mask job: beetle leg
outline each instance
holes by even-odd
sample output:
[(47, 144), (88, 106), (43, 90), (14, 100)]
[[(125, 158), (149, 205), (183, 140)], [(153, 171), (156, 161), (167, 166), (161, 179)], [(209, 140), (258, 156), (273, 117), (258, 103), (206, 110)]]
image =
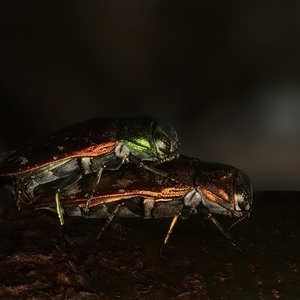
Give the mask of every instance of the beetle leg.
[(24, 184), (24, 180), (19, 177), (14, 180), (13, 185), (14, 192), (16, 203), (18, 210), (20, 210), (23, 202), (25, 205), (29, 205), (33, 203), (32, 199), (26, 194)]
[(168, 241), (175, 225), (177, 221), (181, 214), (181, 211), (179, 212), (174, 216), (170, 226), (167, 234), (164, 240), (164, 244), (167, 244)]
[(118, 204), (110, 215), (106, 220), (101, 230), (96, 239), (96, 241), (100, 239), (101, 236), (104, 232), (108, 226), (111, 222), (114, 217), (117, 213), (120, 207), (124, 205), (124, 202)]
[(157, 169), (145, 164), (141, 163), (140, 162), (140, 166), (145, 169), (156, 174), (164, 177), (168, 177), (168, 173), (162, 171)]
[(15, 181), (14, 186), (14, 190), (16, 202), (16, 204), (18, 208), (19, 211), (21, 208), (22, 201), (23, 199), (20, 194), (21, 194), (21, 192), (19, 188), (17, 183)]
[(184, 208), (175, 214), (175, 216), (174, 216), (168, 231), (166, 238), (164, 240), (164, 244), (167, 244), (168, 241), (175, 225), (179, 217), (183, 218), (181, 219), (186, 219), (190, 216), (192, 212), (192, 208), (190, 207), (184, 207)]
[(99, 169), (95, 177), (91, 193), (89, 194), (89, 198), (87, 199), (86, 204), (84, 210), (84, 211), (86, 214), (89, 210), (89, 206), (91, 201), (93, 197), (97, 187), (100, 181), (104, 168), (106, 168), (106, 165), (102, 166), (104, 167), (99, 168)]
[(58, 188), (55, 194), (55, 195), (56, 211), (58, 215), (59, 219), (61, 225), (64, 225), (64, 221), (63, 214), (61, 210), (61, 207), (59, 198), (59, 194), (61, 190), (59, 189)]
[(168, 173), (165, 172), (157, 169), (148, 164), (144, 164), (142, 160), (135, 156), (131, 156), (130, 161), (137, 165), (138, 166), (147, 170), (151, 172), (164, 177), (168, 177)]
[(62, 182), (60, 184), (57, 188), (56, 190), (55, 197), (56, 211), (58, 215), (60, 222), (61, 225), (64, 225), (64, 219), (61, 207), (59, 196), (60, 192), (69, 186), (73, 184), (79, 180), (82, 176), (82, 174), (77, 172), (68, 177)]

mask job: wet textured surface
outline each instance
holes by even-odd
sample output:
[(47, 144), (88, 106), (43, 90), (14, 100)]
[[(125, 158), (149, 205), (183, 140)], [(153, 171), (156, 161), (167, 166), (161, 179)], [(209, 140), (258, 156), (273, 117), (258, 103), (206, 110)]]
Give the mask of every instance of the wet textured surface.
[[(111, 225), (97, 244), (93, 242), (105, 220), (89, 220), (70, 217), (66, 219), (66, 242), (60, 241), (60, 227), (57, 217), (54, 213), (41, 211), (33, 212), (15, 212), (13, 207), (9, 207), (10, 194), (1, 189), (0, 270), (0, 298), (9, 299), (173, 299), (298, 299), (300, 294), (300, 221), (299, 217), (300, 205), (300, 192), (255, 192), (254, 197), (253, 212), (251, 216), (232, 229), (232, 234), (246, 249), (248, 253), (244, 255), (237, 251), (213, 225), (199, 216), (194, 216), (185, 221), (178, 220), (167, 247), (161, 247), (171, 219), (144, 220), (140, 219), (121, 220), (122, 224), (126, 229), (126, 233), (113, 230)], [(224, 226), (230, 226), (232, 219), (218, 217)]]

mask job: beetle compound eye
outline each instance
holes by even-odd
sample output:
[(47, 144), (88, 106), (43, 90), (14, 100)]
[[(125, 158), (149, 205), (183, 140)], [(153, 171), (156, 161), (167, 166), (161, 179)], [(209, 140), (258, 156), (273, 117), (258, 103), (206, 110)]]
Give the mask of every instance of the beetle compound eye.
[(154, 135), (153, 136), (158, 149), (162, 154), (166, 154), (171, 158), (175, 158), (179, 156), (178, 150), (179, 144), (177, 133), (175, 129), (169, 122), (162, 120), (156, 120), (153, 127), (154, 131)]
[(161, 132), (157, 132), (155, 135), (155, 142), (157, 146), (159, 151), (163, 153), (168, 154), (170, 152), (171, 148), (171, 143), (168, 137), (162, 133)]
[(236, 205), (235, 209), (238, 211), (244, 211), (246, 206), (246, 202), (243, 194), (238, 192), (235, 194), (236, 200)]
[(237, 170), (236, 176), (235, 180), (236, 180), (235, 194), (236, 204), (236, 210), (243, 211), (250, 211), (251, 209), (253, 198), (253, 193), (252, 186), (248, 177), (245, 173), (240, 170)]
[(250, 194), (248, 190), (248, 187), (244, 186), (239, 186), (236, 191), (235, 198), (236, 196), (236, 210), (242, 211), (246, 211), (250, 210), (252, 202), (252, 196), (250, 196)]

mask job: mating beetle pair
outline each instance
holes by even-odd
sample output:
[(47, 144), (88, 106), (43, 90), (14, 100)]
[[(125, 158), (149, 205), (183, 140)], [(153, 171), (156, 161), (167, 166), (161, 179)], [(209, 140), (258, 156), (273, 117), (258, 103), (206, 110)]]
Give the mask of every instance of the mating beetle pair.
[(211, 214), (218, 214), (238, 217), (240, 221), (250, 214), (252, 203), (252, 188), (248, 177), (241, 171), (227, 165), (204, 162), (179, 155), (178, 150), (179, 143), (176, 131), (170, 123), (150, 117), (141, 117), (137, 118), (97, 118), (59, 130), (36, 141), (15, 152), (10, 157), (0, 164), (0, 176), (9, 176), (14, 178), (17, 203), (20, 207), (21, 202), (31, 203), (36, 209), (45, 208), (56, 211), (63, 226), (63, 214), (87, 217), (108, 218), (101, 232), (104, 231), (114, 216), (125, 217), (137, 216), (147, 218), (174, 217), (164, 243), (167, 242), (178, 218), (188, 218), (190, 214), (201, 213), (211, 220), (217, 227), (233, 244), (238, 245)]
[(12, 176), (15, 180), (15, 188), (18, 206), (21, 201), (35, 201), (40, 195), (39, 190), (41, 186), (50, 182), (60, 182), (56, 189), (55, 196), (56, 209), (62, 226), (64, 222), (59, 197), (60, 192), (77, 181), (85, 174), (96, 173), (94, 181), (86, 201), (86, 210), (88, 210), (89, 203), (93, 196), (95, 190), (100, 181), (103, 170), (116, 170), (124, 163), (134, 163), (153, 172), (159, 172), (162, 176), (166, 176), (166, 174), (156, 170), (154, 165), (179, 157), (178, 148), (179, 144), (177, 134), (172, 125), (168, 122), (146, 116), (137, 118), (97, 118), (64, 128), (45, 136), (18, 150), (0, 164), (0, 176)]

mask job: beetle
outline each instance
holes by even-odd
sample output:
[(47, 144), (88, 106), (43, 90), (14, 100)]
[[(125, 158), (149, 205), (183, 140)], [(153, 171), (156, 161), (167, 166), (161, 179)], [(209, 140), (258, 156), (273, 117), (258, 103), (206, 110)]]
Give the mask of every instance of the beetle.
[[(251, 183), (247, 175), (242, 171), (231, 166), (218, 163), (206, 162), (180, 155), (179, 159), (163, 163), (158, 166), (159, 170), (168, 173), (169, 177), (162, 177), (155, 173), (140, 169), (130, 165), (125, 166), (114, 172), (106, 171), (91, 200), (89, 213), (84, 210), (87, 195), (94, 181), (93, 176), (86, 176), (76, 183), (61, 192), (61, 203), (64, 214), (72, 216), (79, 216), (89, 218), (107, 218), (99, 236), (99, 238), (115, 215), (122, 218), (131, 217), (154, 218), (173, 217), (171, 224), (164, 242), (166, 244), (178, 218), (186, 219), (193, 214), (202, 214), (212, 221), (217, 228), (234, 244), (239, 248), (238, 244), (213, 216), (214, 214), (225, 215), (238, 218), (234, 224), (250, 216), (253, 199), (253, 191)], [(35, 209), (48, 209), (56, 211), (53, 205), (51, 190), (46, 189), (43, 197), (34, 203)]]
[(19, 207), (21, 200), (32, 201), (38, 196), (37, 187), (49, 183), (59, 181), (55, 194), (55, 205), (62, 226), (64, 222), (63, 215), (60, 208), (60, 196), (61, 192), (87, 174), (95, 173), (96, 175), (88, 193), (86, 200), (85, 210), (88, 211), (90, 202), (99, 183), (104, 169), (111, 170), (118, 170), (122, 164), (133, 163), (137, 165), (162, 176), (167, 176), (164, 172), (157, 170), (154, 166), (165, 161), (174, 159), (179, 156), (178, 149), (179, 143), (176, 131), (169, 122), (148, 116), (140, 117), (106, 117), (93, 119), (63, 128), (38, 139), (15, 152), (0, 164), (0, 176), (9, 176), (14, 178), (17, 202)]

